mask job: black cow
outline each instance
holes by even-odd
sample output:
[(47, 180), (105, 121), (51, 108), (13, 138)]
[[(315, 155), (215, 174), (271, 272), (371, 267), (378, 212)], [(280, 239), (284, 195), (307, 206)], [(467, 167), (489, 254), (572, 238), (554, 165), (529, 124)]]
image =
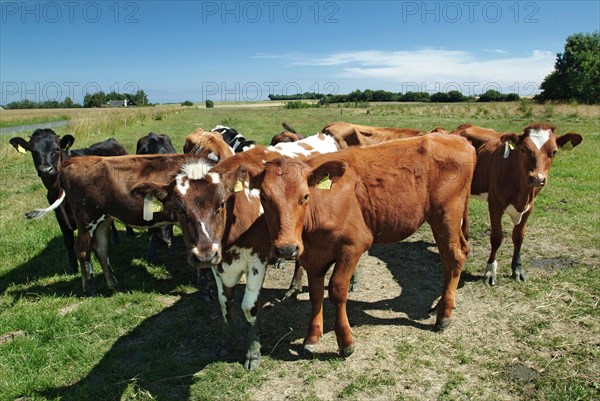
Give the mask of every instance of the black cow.
[[(52, 129), (36, 129), (28, 141), (20, 137), (10, 139), (10, 144), (21, 153), (31, 152), (37, 173), (47, 190), (47, 198), (50, 204), (57, 202), (61, 193), (59, 185), (59, 174), (61, 163), (72, 157), (89, 155), (106, 156), (127, 155), (126, 149), (113, 138), (92, 145), (88, 148), (69, 150), (75, 140), (72, 135), (66, 135), (61, 138)], [(54, 211), (62, 233), (68, 256), (68, 272), (72, 274), (76, 273), (78, 264), (74, 249), (74, 231), (76, 227), (73, 215), (65, 201)]]
[[(137, 141), (136, 154), (175, 154), (177, 153), (169, 137), (164, 134), (156, 134), (151, 132)], [(149, 243), (146, 258), (152, 264), (155, 260), (157, 246), (162, 245), (166, 247), (170, 252), (173, 241), (173, 225), (166, 225), (148, 229), (149, 235)]]
[(221, 125), (217, 125), (216, 127), (211, 130), (211, 132), (219, 132), (222, 136), (224, 141), (233, 149), (235, 153), (239, 153), (248, 149), (255, 146), (255, 141), (251, 140), (247, 140), (242, 134), (238, 133), (235, 129)]

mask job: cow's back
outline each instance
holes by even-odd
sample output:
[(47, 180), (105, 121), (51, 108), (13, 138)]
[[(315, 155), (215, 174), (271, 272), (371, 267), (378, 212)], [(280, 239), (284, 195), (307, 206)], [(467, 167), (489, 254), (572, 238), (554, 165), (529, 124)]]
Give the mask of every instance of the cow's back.
[(360, 208), (360, 214), (373, 235), (375, 242), (396, 242), (412, 234), (428, 218), (429, 214), (439, 212), (447, 203), (467, 198), (475, 162), (475, 153), (473, 147), (463, 138), (437, 134), (433, 134), (416, 138), (390, 141), (382, 144), (359, 148), (351, 148), (332, 154), (309, 159), (307, 163), (313, 167), (329, 160), (341, 160), (347, 163), (348, 167), (343, 177), (335, 184), (338, 188), (330, 193), (320, 190), (320, 196), (330, 197), (329, 202), (347, 203), (347, 207), (352, 207), (345, 198), (349, 197), (356, 198), (355, 206)]

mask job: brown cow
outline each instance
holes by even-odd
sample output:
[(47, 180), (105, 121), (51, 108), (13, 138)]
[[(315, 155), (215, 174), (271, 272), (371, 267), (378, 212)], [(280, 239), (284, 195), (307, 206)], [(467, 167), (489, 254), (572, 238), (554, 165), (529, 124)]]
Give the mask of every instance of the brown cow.
[(199, 155), (202, 158), (214, 161), (215, 163), (226, 157), (232, 156), (234, 152), (232, 148), (228, 146), (219, 133), (205, 131), (201, 128), (197, 128), (196, 130), (187, 136), (183, 149), (183, 152), (187, 154), (192, 153)]
[(329, 297), (336, 308), (335, 332), (341, 355), (348, 356), (354, 351), (354, 344), (346, 312), (346, 304), (349, 281), (360, 256), (374, 244), (397, 242), (411, 235), (426, 221), (430, 224), (439, 250), (445, 277), (443, 294), (437, 306), (436, 330), (442, 330), (449, 324), (461, 269), (469, 251), (469, 246), (461, 230), (462, 219), (468, 211), (469, 189), (476, 160), (474, 150), (467, 141), (445, 135), (433, 134), (411, 139), (397, 140), (362, 148), (351, 148), (335, 153), (309, 158), (305, 163), (283, 158), (265, 164), (265, 171), (251, 181), (251, 185), (259, 188), (266, 221), (272, 239), (275, 254), (289, 258), (297, 256), (308, 274), (312, 316), (304, 342), (305, 351), (310, 353), (323, 334), (323, 315), (324, 277), (330, 266), (335, 263), (329, 286)]
[[(60, 198), (47, 209), (37, 209), (25, 214), (29, 218), (39, 218), (60, 206), (65, 198), (74, 215), (78, 234), (78, 258), (82, 273), (82, 284), (84, 293), (90, 295), (95, 292), (92, 282), (92, 266), (89, 258), (90, 252), (94, 251), (103, 269), (107, 285), (112, 289), (117, 288), (118, 284), (111, 269), (108, 257), (108, 229), (113, 219), (117, 219), (128, 225), (148, 228), (176, 222), (177, 211), (186, 205), (176, 205), (175, 211), (170, 205), (161, 207), (149, 198), (140, 197), (134, 189), (140, 183), (147, 182), (180, 184), (184, 187), (186, 178), (182, 175), (191, 171), (196, 175), (198, 170), (205, 172), (215, 164), (188, 154), (186, 155), (136, 155), (112, 157), (97, 157), (93, 156), (73, 158), (64, 163), (60, 175)], [(189, 226), (185, 220), (182, 225), (185, 243), (189, 244), (186, 234)], [(194, 265), (194, 249), (189, 249), (188, 261)]]
[[(329, 124), (323, 128), (322, 132), (334, 137), (342, 149), (352, 146), (359, 146), (376, 144), (395, 139), (400, 139), (413, 137), (427, 134), (427, 132), (409, 128), (398, 128), (378, 127), (359, 125), (342, 122), (338, 122)], [(429, 132), (431, 133), (447, 133), (445, 129), (439, 127)]]
[[(263, 283), (267, 264), (273, 261), (269, 236), (262, 214), (258, 189), (250, 190), (248, 182), (245, 178), (247, 171), (252, 177), (261, 173), (265, 162), (285, 155), (300, 159), (313, 155), (337, 151), (338, 147), (333, 138), (327, 135), (317, 134), (301, 141), (266, 147), (258, 146), (224, 159), (205, 175), (185, 180), (185, 190), (174, 184), (162, 184), (149, 182), (138, 187), (137, 192), (151, 195), (162, 200), (188, 206), (185, 210), (178, 208), (179, 220), (200, 228), (190, 231), (203, 234), (194, 238), (192, 232), (188, 248), (195, 249), (198, 260), (204, 260), (206, 266), (221, 264), (213, 267), (223, 319), (222, 337), (219, 341), (217, 355), (224, 356), (230, 353), (233, 329), (233, 311), (234, 289), (242, 275), (246, 275), (246, 285), (242, 308), (249, 326), (247, 335), (248, 343), (245, 365), (246, 369), (255, 369), (260, 363), (260, 341), (257, 324), (257, 315), (259, 308), (259, 294)], [(225, 209), (225, 218), (215, 218), (222, 214)], [(226, 197), (226, 206), (220, 205)], [(218, 242), (221, 246), (213, 247)]]
[(533, 210), (535, 199), (542, 187), (547, 185), (549, 171), (554, 157), (558, 149), (570, 141), (576, 147), (582, 140), (581, 135), (572, 132), (558, 137), (554, 126), (546, 124), (533, 124), (526, 127), (521, 135), (497, 132), (491, 129), (466, 124), (458, 127), (452, 134), (459, 135), (469, 140), (477, 152), (477, 163), (471, 189), (473, 197), (487, 200), (491, 225), (491, 250), (484, 277), (484, 284), (496, 285), (497, 260), (496, 256), (503, 239), (501, 219), (504, 212), (509, 215), (514, 225), (512, 236), (514, 248), (512, 260), (512, 278), (524, 282), (525, 274), (520, 255), (527, 221)]

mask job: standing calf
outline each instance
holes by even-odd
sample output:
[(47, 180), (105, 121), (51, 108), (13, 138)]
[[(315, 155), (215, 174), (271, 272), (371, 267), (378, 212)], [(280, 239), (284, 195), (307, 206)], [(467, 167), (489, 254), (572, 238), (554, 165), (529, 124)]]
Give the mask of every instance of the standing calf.
[(274, 253), (278, 256), (288, 258), (298, 257), (301, 264), (307, 271), (312, 309), (311, 319), (304, 342), (305, 351), (311, 353), (323, 333), (324, 277), (330, 266), (335, 263), (329, 286), (329, 297), (336, 308), (335, 331), (341, 356), (349, 356), (354, 350), (354, 343), (346, 312), (346, 305), (349, 282), (360, 256), (374, 244), (398, 242), (414, 233), (425, 221), (429, 223), (438, 247), (444, 272), (444, 289), (437, 307), (436, 330), (442, 330), (449, 324), (460, 274), (470, 248), (460, 228), (468, 212), (469, 189), (475, 164), (475, 151), (465, 139), (437, 134), (433, 134), (410, 139), (397, 140), (362, 148), (351, 148), (334, 153), (314, 157), (302, 162), (283, 157), (265, 164), (265, 170), (251, 181), (251, 186), (259, 188), (267, 226), (273, 242)]

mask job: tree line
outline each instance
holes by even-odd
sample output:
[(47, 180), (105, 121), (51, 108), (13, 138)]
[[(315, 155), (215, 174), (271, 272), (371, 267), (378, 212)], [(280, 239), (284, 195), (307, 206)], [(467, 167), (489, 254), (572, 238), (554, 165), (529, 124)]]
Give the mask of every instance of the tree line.
[(375, 90), (367, 89), (363, 91), (358, 89), (348, 94), (321, 94), (312, 92), (308, 93), (288, 95), (269, 95), (269, 100), (304, 100), (319, 99), (319, 104), (340, 103), (384, 102), (430, 102), (434, 103), (447, 102), (470, 102), (468, 101), (489, 102), (514, 101), (519, 100), (519, 95), (515, 93), (504, 94), (496, 90), (491, 89), (480, 95), (478, 98), (474, 96), (465, 96), (460, 91), (454, 90), (447, 92), (439, 92), (432, 94), (425, 92), (414, 92), (398, 93), (381, 90)]
[(86, 107), (86, 108), (106, 106), (109, 101), (127, 100), (129, 105), (144, 106), (152, 105), (149, 101), (147, 96), (143, 90), (138, 90), (135, 94), (125, 93), (121, 94), (114, 91), (107, 93), (100, 91), (92, 94), (88, 93), (84, 97), (83, 105), (73, 102), (71, 98), (67, 97), (62, 101), (52, 100), (37, 102), (26, 99), (19, 101), (14, 101), (3, 106), (7, 109), (32, 109), (55, 108), (77, 108)]

